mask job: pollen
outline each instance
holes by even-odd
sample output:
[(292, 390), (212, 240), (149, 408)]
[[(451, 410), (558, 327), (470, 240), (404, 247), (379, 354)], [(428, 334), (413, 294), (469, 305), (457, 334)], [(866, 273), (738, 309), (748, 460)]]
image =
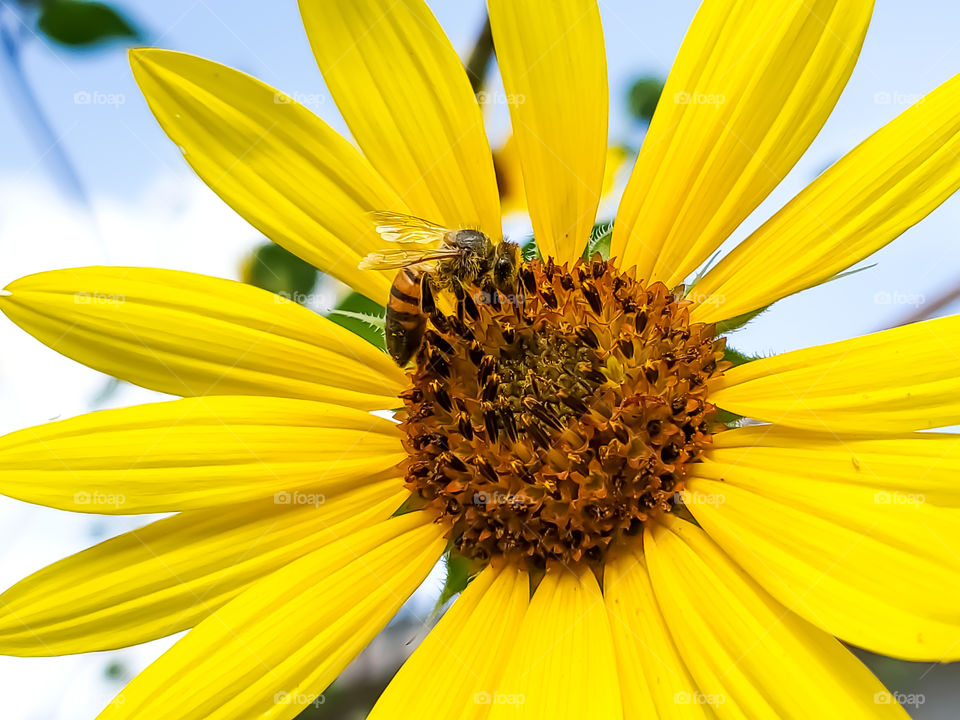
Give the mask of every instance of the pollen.
[(721, 425), (707, 397), (708, 380), (724, 371), (723, 339), (716, 339), (712, 325), (690, 324), (688, 304), (660, 283), (647, 285), (599, 258), (569, 267), (535, 261), (521, 265), (515, 294), (466, 287), (448, 314), (434, 308), (405, 393), (400, 416), (408, 458), (405, 470), (406, 486), (448, 524), (455, 551), (482, 562), (503, 555), (541, 567), (549, 560), (602, 562), (607, 550), (640, 531), (650, 516), (671, 511), (685, 477)]

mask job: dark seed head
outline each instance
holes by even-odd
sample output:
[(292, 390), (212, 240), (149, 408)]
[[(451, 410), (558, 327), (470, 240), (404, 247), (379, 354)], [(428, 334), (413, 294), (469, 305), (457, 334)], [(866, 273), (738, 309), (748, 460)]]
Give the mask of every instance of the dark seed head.
[(708, 442), (713, 408), (706, 395), (723, 349), (707, 326), (689, 324), (689, 310), (660, 284), (647, 286), (600, 259), (571, 266), (534, 262), (519, 266), (515, 294), (481, 281), (452, 289), (462, 316), (430, 313), (433, 325), (424, 335), (400, 418), (409, 460), (406, 464), (406, 486), (445, 522), (455, 550), (482, 564), (498, 554), (542, 569), (550, 560), (601, 564), (608, 550), (640, 532), (649, 517), (671, 511), (676, 493)]

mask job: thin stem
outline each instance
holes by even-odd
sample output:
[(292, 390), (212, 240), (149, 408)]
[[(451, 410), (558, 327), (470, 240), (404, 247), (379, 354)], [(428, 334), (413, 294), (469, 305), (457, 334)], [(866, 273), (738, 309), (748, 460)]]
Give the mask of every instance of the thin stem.
[[(10, 93), (11, 105), (16, 111), (26, 131), (32, 138), (40, 154), (39, 158), (64, 197), (76, 204), (85, 214), (104, 260), (107, 254), (103, 240), (98, 230), (89, 197), (73, 165), (67, 156), (58, 137), (46, 116), (28, 80), (22, 64), (21, 55), (22, 42), (26, 37), (26, 26), (17, 13), (8, 6), (0, 6), (0, 65)], [(11, 14), (13, 18), (13, 28), (6, 20)]]
[(914, 311), (891, 326), (896, 327), (922, 321), (931, 318), (939, 311), (960, 299), (960, 283), (952, 285), (947, 291), (942, 293), (929, 303), (925, 303)]
[(478, 93), (483, 87), (489, 66), (494, 54), (494, 47), (489, 18), (486, 17), (482, 28), (475, 42), (472, 50), (465, 65), (474, 93)]
[(4, 74), (15, 106), (26, 130), (31, 134), (41, 153), (41, 160), (45, 163), (61, 190), (71, 199), (86, 205), (88, 201), (87, 196), (78, 176), (62, 148), (58, 138), (42, 110), (38, 100), (27, 80), (22, 66), (19, 40), (5, 23), (0, 23), (0, 49), (6, 70)]

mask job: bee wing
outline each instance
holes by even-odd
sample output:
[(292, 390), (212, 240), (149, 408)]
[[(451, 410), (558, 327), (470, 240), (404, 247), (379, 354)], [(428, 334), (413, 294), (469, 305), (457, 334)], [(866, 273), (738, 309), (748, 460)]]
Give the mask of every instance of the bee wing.
[(384, 270), (397, 269), (425, 263), (446, 258), (454, 257), (460, 254), (459, 250), (454, 248), (410, 249), (395, 248), (397, 249), (388, 249), (368, 254), (359, 265), (360, 270)]
[(426, 220), (412, 216), (390, 212), (372, 212), (371, 216), (376, 223), (376, 231), (385, 241), (403, 244), (424, 244), (437, 245), (442, 243), (450, 229), (441, 226)]

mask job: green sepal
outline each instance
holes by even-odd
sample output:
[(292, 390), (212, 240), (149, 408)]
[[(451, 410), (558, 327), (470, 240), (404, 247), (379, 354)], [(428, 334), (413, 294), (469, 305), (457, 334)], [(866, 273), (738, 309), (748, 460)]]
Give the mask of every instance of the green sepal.
[(584, 260), (588, 260), (599, 254), (604, 261), (610, 260), (610, 251), (613, 228), (613, 222), (601, 222), (594, 225), (592, 229), (591, 234), (582, 256)]
[[(757, 356), (751, 356), (728, 346), (724, 348), (724, 361), (730, 362), (735, 366), (742, 365), (760, 358)], [(714, 418), (717, 422), (721, 423), (729, 428), (737, 427), (744, 418), (744, 417), (724, 409), (718, 408)]]
[(736, 366), (745, 364), (754, 360), (759, 359), (759, 356), (752, 356), (728, 346), (724, 350), (724, 360), (729, 362)]
[(715, 324), (717, 336), (731, 333), (741, 329), (768, 309), (771, 305), (767, 305), (758, 309), (724, 320), (720, 321)]
[(454, 597), (466, 588), (470, 580), (478, 572), (474, 562), (463, 556), (452, 552), (448, 550), (444, 556), (444, 563), (446, 570), (446, 575), (443, 587), (437, 600), (434, 612), (438, 612)]
[(384, 331), (385, 308), (363, 295), (352, 292), (327, 314), (328, 319), (349, 330), (385, 352), (386, 351)]
[(521, 256), (523, 262), (530, 262), (536, 260), (542, 261), (542, 256), (534, 238), (532, 237), (525, 242), (521, 244)]
[(816, 285), (813, 287), (817, 287), (849, 276), (855, 275), (860, 273), (877, 267), (878, 263), (874, 263), (863, 267), (849, 270), (839, 273)]

